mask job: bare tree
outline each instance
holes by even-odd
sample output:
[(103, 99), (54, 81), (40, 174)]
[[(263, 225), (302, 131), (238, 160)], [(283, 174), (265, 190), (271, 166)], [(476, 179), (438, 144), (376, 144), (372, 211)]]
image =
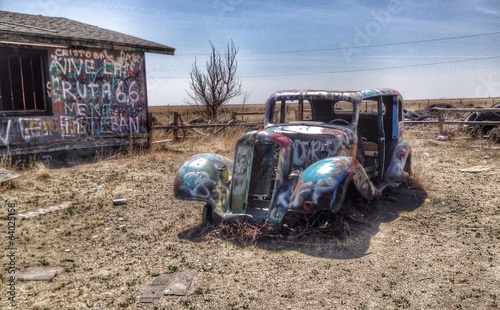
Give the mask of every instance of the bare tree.
[(237, 67), (236, 55), (239, 49), (234, 44), (232, 40), (227, 46), (227, 51), (222, 55), (215, 49), (214, 45), (210, 42), (211, 48), (210, 58), (206, 62), (205, 73), (199, 68), (196, 60), (192, 66), (190, 87), (192, 92), (187, 94), (191, 100), (184, 100), (190, 105), (196, 107), (203, 117), (216, 121), (218, 109), (225, 103), (231, 99), (242, 94), (241, 83), (236, 75)]

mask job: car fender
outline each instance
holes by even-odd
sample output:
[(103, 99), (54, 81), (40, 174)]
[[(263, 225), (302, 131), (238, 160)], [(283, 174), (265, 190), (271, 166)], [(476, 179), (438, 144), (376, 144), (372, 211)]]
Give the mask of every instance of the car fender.
[(295, 186), (292, 191), (289, 204), (289, 210), (304, 213), (312, 213), (321, 210), (330, 210), (336, 213), (342, 206), (349, 183), (353, 182), (358, 192), (365, 198), (371, 200), (376, 196), (380, 196), (381, 193), (370, 180), (361, 164), (355, 158), (342, 156), (338, 156), (321, 160), (312, 165), (302, 172)]
[(232, 173), (233, 165), (233, 161), (221, 155), (208, 153), (203, 153), (192, 156), (188, 159), (184, 163), (179, 169), (174, 180), (173, 190), (175, 198), (185, 200), (195, 200), (207, 202), (216, 210), (226, 212), (228, 207), (229, 189), (230, 180)]

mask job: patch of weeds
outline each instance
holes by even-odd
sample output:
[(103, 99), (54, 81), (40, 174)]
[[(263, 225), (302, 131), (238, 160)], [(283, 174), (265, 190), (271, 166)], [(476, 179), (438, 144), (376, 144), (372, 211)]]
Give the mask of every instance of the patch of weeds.
[(243, 221), (234, 221), (232, 222), (224, 223), (217, 226), (218, 227), (206, 236), (211, 239), (211, 237), (228, 239), (236, 241), (243, 246), (254, 245), (259, 239), (270, 235), (272, 228), (269, 224), (260, 225)]
[(209, 267), (202, 266), (202, 272), (210, 272), (214, 269), (213, 268), (212, 266), (207, 266)]
[(42, 259), (38, 261), (41, 266), (49, 266), (49, 262), (44, 258), (42, 258)]
[(294, 294), (293, 292), (289, 292), (289, 293), (282, 294), (281, 297), (283, 298), (287, 298), (291, 299), (294, 298)]
[(368, 310), (368, 307), (366, 303), (360, 303), (359, 307), (358, 305), (356, 309), (363, 310)]
[(196, 289), (195, 289), (193, 293), (196, 295), (204, 295), (209, 293), (209, 289), (204, 290), (203, 288), (198, 288)]
[[(73, 263), (71, 266), (68, 266), (64, 267), (64, 271), (67, 272), (75, 272), (78, 266), (78, 265)], [(91, 267), (90, 270), (85, 270), (84, 268), (84, 271), (91, 271), (92, 269)]]
[(192, 306), (190, 302), (186, 300), (182, 300), (184, 301), (180, 301), (180, 304), (186, 309), (190, 310), (194, 310), (195, 308), (196, 307)]
[(178, 266), (174, 265), (169, 265), (168, 268), (169, 273), (174, 273), (178, 271)]
[(61, 283), (61, 284), (52, 290), (57, 291), (58, 291), (64, 288), (65, 286), (66, 288), (67, 283)]
[(136, 285), (137, 284), (137, 280), (136, 279), (132, 279), (134, 280), (128, 281), (126, 283), (127, 287), (130, 288)]
[(399, 297), (394, 299), (393, 300), (397, 308), (401, 308), (405, 309), (410, 307), (411, 306), (410, 302), (406, 297), (402, 296)]
[(169, 224), (165, 225), (165, 226), (161, 228), (161, 232), (164, 233), (168, 232), (172, 230), (173, 226), (172, 224)]
[(117, 304), (121, 308), (126, 308), (131, 305), (135, 303), (135, 297), (133, 296), (129, 296), (128, 298), (123, 301)]
[(0, 183), (0, 192), (6, 191), (8, 190), (12, 190), (18, 187), (19, 187), (19, 185), (18, 181), (14, 179), (15, 180), (10, 180)]
[(66, 214), (70, 215), (71, 217), (74, 213), (75, 215), (75, 207), (73, 206), (70, 207), (66, 209)]
[(229, 303), (228, 306), (231, 307), (229, 308), (233, 310), (238, 309), (239, 303), (236, 301)]
[(172, 251), (176, 250), (176, 247), (172, 245), (167, 245), (165, 248), (165, 250), (170, 251)]

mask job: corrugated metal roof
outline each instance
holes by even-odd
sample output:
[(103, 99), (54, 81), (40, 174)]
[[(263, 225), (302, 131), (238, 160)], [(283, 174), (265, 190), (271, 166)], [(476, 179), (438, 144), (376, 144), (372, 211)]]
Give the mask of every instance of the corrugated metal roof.
[(61, 45), (70, 48), (97, 48), (147, 52), (174, 55), (175, 48), (118, 32), (105, 29), (95, 26), (60, 17), (52, 17), (17, 13), (4, 11), (0, 11), (0, 42), (6, 43), (10, 42), (30, 44), (49, 45)]

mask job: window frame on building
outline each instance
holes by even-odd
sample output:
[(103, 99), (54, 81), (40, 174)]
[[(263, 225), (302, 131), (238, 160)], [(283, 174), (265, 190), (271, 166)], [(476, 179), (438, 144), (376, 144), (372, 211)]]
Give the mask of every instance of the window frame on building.
[(13, 115), (47, 115), (51, 114), (51, 99), (48, 93), (48, 89), (47, 84), (50, 79), (48, 61), (48, 50), (40, 48), (0, 46), (0, 115), (10, 116)]

